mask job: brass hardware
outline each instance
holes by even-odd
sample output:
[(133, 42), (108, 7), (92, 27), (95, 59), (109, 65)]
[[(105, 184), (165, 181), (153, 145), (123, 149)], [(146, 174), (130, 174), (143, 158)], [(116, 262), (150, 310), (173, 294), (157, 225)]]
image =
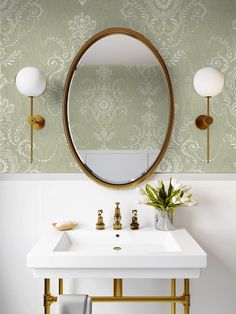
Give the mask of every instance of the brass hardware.
[(184, 296), (185, 300), (183, 304), (184, 304), (184, 314), (189, 314), (190, 302), (190, 284), (189, 279), (184, 279)]
[(113, 293), (114, 297), (122, 297), (123, 291), (123, 281), (124, 280), (120, 279), (115, 278), (113, 282)]
[[(113, 281), (113, 296), (92, 296), (91, 298), (92, 302), (158, 302), (171, 303), (171, 314), (176, 314), (176, 307), (172, 305), (174, 305), (177, 303), (182, 303), (184, 307), (184, 314), (189, 314), (190, 302), (190, 288), (189, 279), (184, 279), (184, 294), (176, 297), (176, 280), (171, 278), (171, 296), (123, 296), (123, 280), (120, 278), (115, 278)], [(50, 290), (50, 279), (44, 279), (44, 314), (50, 314), (50, 308), (51, 304), (57, 302), (57, 297), (51, 295)], [(63, 279), (59, 279), (59, 294), (63, 294)]]
[(46, 314), (50, 314), (50, 308), (51, 304), (57, 301), (57, 297), (51, 295), (50, 290), (50, 279), (45, 279), (44, 282), (44, 313)]
[(59, 295), (62, 295), (63, 293), (63, 279), (59, 279), (59, 283), (58, 281), (59, 285), (59, 289), (58, 292), (59, 290)]
[(117, 246), (112, 248), (115, 250), (121, 250), (122, 248)]
[(178, 296), (174, 297), (168, 296), (124, 296), (120, 297), (104, 296), (93, 296), (92, 298), (91, 296), (92, 302), (161, 302), (170, 303), (175, 301), (176, 302), (184, 303), (185, 301), (185, 297), (183, 296)]
[[(176, 296), (176, 281), (175, 279), (171, 279), (171, 296), (174, 297)], [(177, 303), (173, 302), (171, 304), (171, 314), (176, 314), (176, 304)]]
[[(30, 158), (30, 162), (33, 163), (33, 126), (31, 123), (30, 128), (30, 151), (31, 149)], [(33, 97), (30, 97), (30, 115), (33, 116)]]
[(32, 116), (29, 116), (27, 119), (28, 124), (33, 127), (34, 130), (41, 130), (45, 125), (45, 119), (40, 115), (36, 115)]
[(98, 217), (96, 227), (97, 230), (101, 230), (105, 229), (105, 225), (103, 221), (103, 217), (102, 216), (103, 210), (98, 210)]
[(211, 117), (209, 113), (210, 111), (210, 96), (208, 96), (207, 98), (206, 96), (207, 102), (207, 115), (200, 115), (196, 118), (195, 123), (198, 129), (199, 128), (201, 130), (207, 130), (207, 163), (211, 162), (210, 161), (210, 126), (213, 122), (213, 118)]
[(213, 118), (211, 116), (203, 115), (199, 115), (196, 119), (195, 123), (198, 128), (202, 130), (206, 130), (213, 122)]
[[(102, 31), (96, 34), (92, 37), (83, 45), (74, 58), (69, 69), (66, 80), (64, 89), (63, 104), (63, 121), (65, 133), (68, 145), (71, 152), (75, 160), (86, 175), (98, 183), (108, 187), (115, 188), (124, 188), (137, 185), (149, 177), (152, 173), (157, 167), (160, 163), (164, 155), (167, 150), (170, 140), (173, 128), (174, 118), (174, 98), (172, 86), (171, 81), (168, 70), (164, 61), (160, 54), (156, 48), (146, 37), (139, 33), (131, 29), (125, 28), (110, 28)], [(75, 71), (79, 62), (87, 50), (95, 43), (99, 40), (113, 34), (121, 34), (126, 35), (138, 40), (149, 48), (156, 58), (158, 62), (159, 62), (166, 80), (168, 90), (169, 94), (169, 121), (166, 133), (164, 142), (160, 152), (153, 164), (145, 173), (138, 178), (132, 181), (127, 183), (117, 184), (110, 183), (92, 173), (89, 167), (83, 163), (74, 146), (70, 130), (68, 118), (68, 97), (72, 79)]]
[(115, 203), (116, 205), (114, 217), (114, 221), (113, 228), (114, 230), (118, 230), (122, 229), (121, 219), (121, 217), (122, 219), (120, 210), (119, 205), (121, 203), (117, 202)]
[(27, 119), (27, 122), (30, 126), (30, 162), (33, 163), (33, 130), (41, 130), (45, 125), (45, 119), (40, 115), (34, 115), (33, 112), (33, 98), (34, 97), (30, 96), (30, 115)]
[(132, 214), (133, 214), (132, 218), (132, 222), (131, 222), (130, 226), (132, 230), (136, 230), (139, 229), (139, 225), (137, 215), (137, 211), (135, 208), (133, 211), (132, 209)]

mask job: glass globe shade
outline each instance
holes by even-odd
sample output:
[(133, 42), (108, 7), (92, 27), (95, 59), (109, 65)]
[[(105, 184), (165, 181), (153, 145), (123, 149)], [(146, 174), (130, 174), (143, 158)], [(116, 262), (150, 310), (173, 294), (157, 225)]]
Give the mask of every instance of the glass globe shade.
[(215, 96), (221, 92), (223, 88), (224, 84), (224, 76), (222, 72), (215, 68), (208, 66), (210, 67), (205, 67), (196, 72), (195, 76), (194, 77), (193, 83), (195, 91), (201, 96), (204, 97), (211, 97)]
[(36, 97), (40, 95), (45, 91), (47, 82), (44, 73), (38, 69), (34, 67), (25, 67), (20, 70), (17, 74), (16, 79), (16, 84), (17, 88), (22, 95)]

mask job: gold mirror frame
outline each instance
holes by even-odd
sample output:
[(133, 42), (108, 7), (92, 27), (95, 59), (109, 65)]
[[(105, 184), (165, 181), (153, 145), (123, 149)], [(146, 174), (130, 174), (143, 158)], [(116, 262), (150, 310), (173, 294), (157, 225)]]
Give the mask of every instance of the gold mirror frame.
[[(137, 185), (149, 177), (157, 166), (159, 165), (168, 147), (170, 140), (173, 128), (174, 118), (174, 102), (173, 91), (171, 82), (168, 70), (163, 59), (158, 51), (152, 43), (145, 37), (141, 34), (131, 29), (125, 28), (110, 28), (102, 31), (96, 34), (87, 41), (81, 48), (78, 52), (73, 60), (68, 72), (67, 77), (65, 83), (64, 91), (63, 110), (63, 120), (65, 133), (68, 145), (73, 156), (75, 160), (80, 167), (86, 175), (96, 182), (108, 187), (117, 188), (124, 188), (133, 186)], [(68, 113), (68, 98), (71, 81), (73, 77), (74, 72), (80, 60), (85, 53), (94, 43), (103, 38), (115, 34), (123, 34), (134, 38), (142, 42), (145, 46), (149, 48), (155, 56), (161, 67), (163, 71), (167, 83), (169, 94), (169, 104), (170, 108), (169, 115), (169, 122), (167, 130), (165, 139), (161, 150), (155, 161), (151, 167), (140, 177), (130, 182), (120, 184), (110, 183), (96, 176), (82, 161), (77, 153), (72, 140), (69, 128)]]

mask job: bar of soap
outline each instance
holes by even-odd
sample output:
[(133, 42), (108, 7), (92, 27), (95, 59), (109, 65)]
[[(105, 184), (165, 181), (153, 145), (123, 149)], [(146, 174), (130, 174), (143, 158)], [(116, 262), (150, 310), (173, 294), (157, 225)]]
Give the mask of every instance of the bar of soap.
[(64, 231), (71, 230), (78, 226), (78, 223), (74, 221), (60, 221), (62, 222), (53, 223), (52, 226), (56, 229), (60, 231)]
[(62, 222), (58, 222), (54, 225), (56, 225), (56, 227), (66, 227), (77, 223), (73, 221), (60, 221)]

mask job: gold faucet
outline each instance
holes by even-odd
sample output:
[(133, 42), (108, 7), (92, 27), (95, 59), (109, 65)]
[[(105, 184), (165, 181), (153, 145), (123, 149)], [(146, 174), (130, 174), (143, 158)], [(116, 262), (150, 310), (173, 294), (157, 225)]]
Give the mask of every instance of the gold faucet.
[(121, 218), (121, 214), (119, 206), (120, 203), (118, 202), (115, 203), (116, 205), (114, 217), (114, 221), (113, 228), (114, 230), (118, 230), (122, 229)]
[(105, 225), (103, 221), (103, 217), (102, 216), (103, 210), (101, 209), (102, 210), (98, 210), (98, 218), (96, 226), (97, 231), (98, 230), (103, 230), (105, 229)]
[(135, 209), (133, 210), (132, 211), (132, 221), (130, 225), (130, 227), (132, 230), (136, 230), (139, 229), (139, 225), (137, 215), (137, 210)]

